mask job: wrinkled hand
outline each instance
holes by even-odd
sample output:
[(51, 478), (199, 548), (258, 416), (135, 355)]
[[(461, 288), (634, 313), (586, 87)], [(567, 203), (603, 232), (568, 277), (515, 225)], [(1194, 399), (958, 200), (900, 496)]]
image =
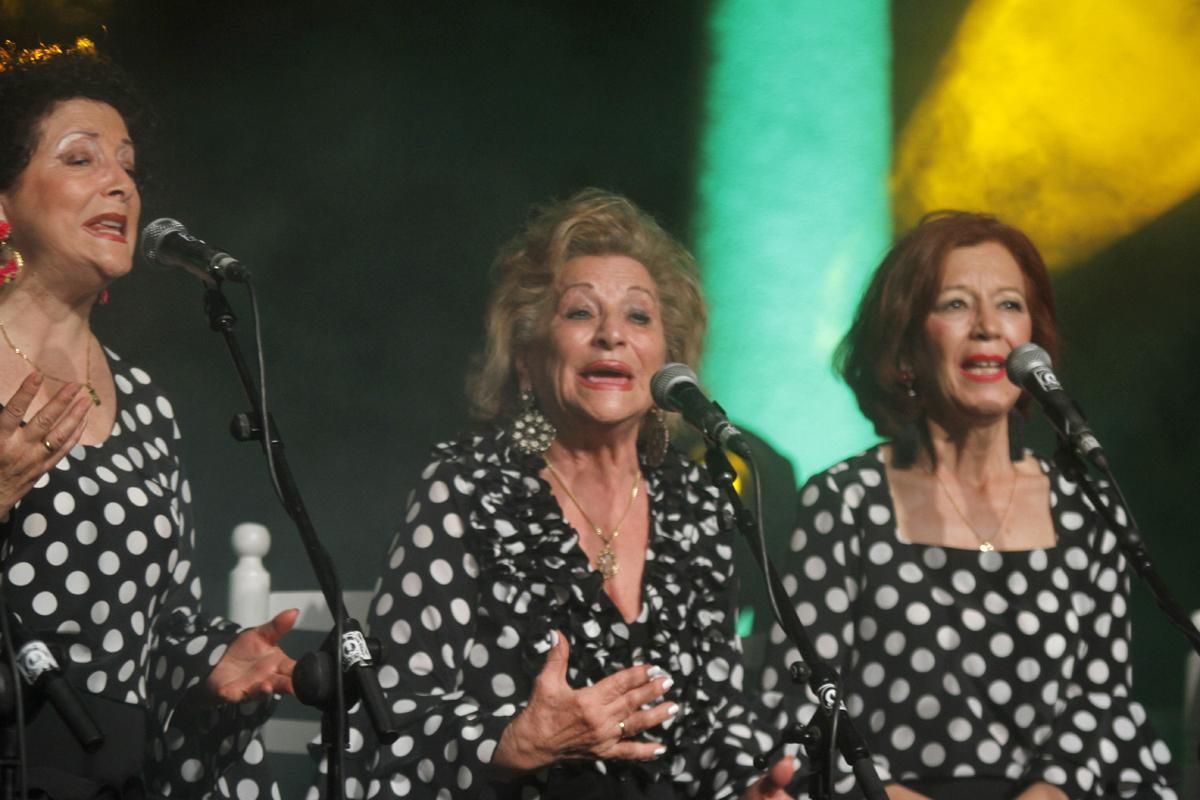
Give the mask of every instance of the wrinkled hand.
[(889, 784), (885, 788), (889, 800), (931, 800), (926, 796), (899, 784)]
[(293, 694), (291, 678), (295, 663), (276, 643), (294, 626), (299, 614), (299, 609), (287, 609), (268, 622), (240, 633), (207, 678), (207, 689), (222, 702), (235, 703), (257, 696), (278, 693)]
[(28, 492), (40, 477), (51, 469), (81, 438), (91, 404), (88, 396), (80, 396), (81, 385), (77, 383), (64, 384), (32, 417), (26, 425), (20, 425), (44, 381), (39, 373), (30, 373), (5, 405), (0, 417), (0, 516), (8, 513)]
[(659, 669), (642, 665), (628, 668), (608, 676), (592, 686), (577, 690), (567, 683), (569, 646), (565, 636), (555, 632), (556, 640), (547, 657), (544, 667), (537, 677), (526, 709), (505, 728), (493, 757), (494, 766), (518, 772), (532, 771), (562, 759), (580, 758), (634, 760), (650, 760), (664, 754), (665, 748), (658, 743), (637, 741), (634, 737), (659, 725), (678, 712), (678, 705), (658, 702), (652, 706), (672, 685), (671, 679)]
[(792, 781), (795, 771), (795, 759), (790, 756), (785, 756), (778, 761), (754, 784), (747, 789), (741, 796), (741, 800), (794, 800), (785, 790), (786, 786)]

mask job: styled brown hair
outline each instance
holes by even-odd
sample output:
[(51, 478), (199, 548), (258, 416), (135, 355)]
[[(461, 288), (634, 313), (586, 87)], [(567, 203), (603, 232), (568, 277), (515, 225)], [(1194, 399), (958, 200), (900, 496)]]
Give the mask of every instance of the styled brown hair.
[(921, 399), (909, 397), (902, 382), (901, 365), (907, 365), (919, 379), (925, 368), (924, 323), (936, 300), (946, 257), (953, 249), (994, 242), (1004, 246), (1013, 256), (1027, 282), (1027, 298), (1032, 324), (1032, 341), (1046, 350), (1053, 360), (1058, 357), (1058, 339), (1051, 283), (1043, 259), (1031, 240), (1021, 231), (987, 214), (958, 211), (938, 211), (925, 216), (918, 225), (894, 244), (872, 276), (850, 328), (835, 352), (834, 365), (855, 395), (859, 407), (881, 437), (894, 439), (923, 415)]
[(589, 187), (567, 199), (536, 209), (524, 229), (501, 249), (493, 266), (494, 287), (488, 303), (485, 327), (486, 343), (468, 379), (468, 395), (474, 415), (481, 419), (492, 420), (513, 414), (519, 407), (519, 389), (515, 359), (545, 335), (556, 299), (553, 289), (557, 276), (570, 259), (590, 255), (623, 255), (642, 263), (656, 284), (669, 360), (695, 365), (700, 355), (707, 319), (696, 263), (690, 253), (647, 214), (621, 195)]

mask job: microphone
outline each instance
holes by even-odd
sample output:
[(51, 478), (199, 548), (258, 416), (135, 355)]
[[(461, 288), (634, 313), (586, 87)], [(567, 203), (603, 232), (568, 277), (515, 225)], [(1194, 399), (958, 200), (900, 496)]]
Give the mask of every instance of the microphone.
[(1051, 424), (1061, 436), (1067, 440), (1078, 454), (1102, 470), (1108, 470), (1107, 459), (1098, 441), (1080, 410), (1067, 394), (1053, 371), (1051, 359), (1044, 349), (1033, 343), (1027, 343), (1014, 348), (1007, 357), (1006, 370), (1010, 380), (1030, 393), (1042, 407)]
[(721, 407), (707, 398), (698, 386), (697, 376), (691, 368), (681, 363), (668, 363), (651, 378), (651, 393), (656, 404), (664, 410), (679, 412), (688, 423), (699, 430), (711, 442), (726, 448), (744, 458), (752, 458), (749, 444), (741, 432), (730, 423)]
[(142, 253), (147, 260), (165, 266), (183, 269), (210, 285), (225, 279), (237, 282), (246, 282), (250, 276), (249, 271), (234, 257), (189, 234), (185, 227), (178, 221), (170, 218), (160, 218), (150, 223), (144, 228), (141, 239)]
[(16, 617), (10, 614), (9, 619), (16, 666), (22, 682), (35, 691), (42, 693), (55, 709), (62, 720), (86, 752), (93, 753), (103, 745), (104, 737), (87, 708), (65, 678), (58, 662), (46, 644), (29, 633)]

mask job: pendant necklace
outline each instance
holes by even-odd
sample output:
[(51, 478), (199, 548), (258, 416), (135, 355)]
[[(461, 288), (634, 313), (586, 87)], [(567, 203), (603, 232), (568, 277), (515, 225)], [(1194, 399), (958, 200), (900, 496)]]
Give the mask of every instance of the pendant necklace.
[[(36, 372), (53, 381), (64, 384), (73, 382), (48, 373), (40, 368), (30, 359), (28, 355), (15, 345), (11, 338), (3, 321), (0, 321), (0, 333), (10, 349), (32, 367)], [(85, 378), (81, 385), (87, 392), (94, 406), (101, 406), (101, 400), (91, 381), (91, 360), (92, 344), (89, 336), (85, 359)]]
[(641, 473), (636, 469), (629, 500), (615, 527), (610, 534), (606, 535), (600, 526), (595, 524), (580, 503), (563, 477), (547, 458), (547, 467), (595, 534), (605, 545), (596, 558), (593, 565), (606, 581), (618, 575), (619, 567), (613, 545), (620, 533), (620, 529), (638, 495), (641, 483)]
[(957, 503), (935, 468), (933, 474), (943, 492), (959, 516), (978, 541), (978, 549), (982, 552), (991, 552), (996, 549), (993, 543), (1001, 534), (1010, 512), (1014, 500), (1017, 481), (1017, 476), (1014, 471), (1013, 483), (1009, 498), (1005, 507), (999, 524), (991, 536), (985, 537), (980, 534)]

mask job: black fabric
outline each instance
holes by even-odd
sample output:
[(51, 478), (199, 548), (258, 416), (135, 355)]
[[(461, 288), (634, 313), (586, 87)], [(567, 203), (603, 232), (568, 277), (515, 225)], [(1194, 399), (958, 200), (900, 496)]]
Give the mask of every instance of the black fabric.
[(43, 703), (26, 723), (26, 771), (30, 798), (49, 798), (53, 800), (140, 800), (145, 797), (142, 778), (146, 732), (145, 712), (141, 707), (86, 693), (78, 693), (104, 736), (104, 743), (97, 752), (88, 754), (80, 745), (55, 709)]

